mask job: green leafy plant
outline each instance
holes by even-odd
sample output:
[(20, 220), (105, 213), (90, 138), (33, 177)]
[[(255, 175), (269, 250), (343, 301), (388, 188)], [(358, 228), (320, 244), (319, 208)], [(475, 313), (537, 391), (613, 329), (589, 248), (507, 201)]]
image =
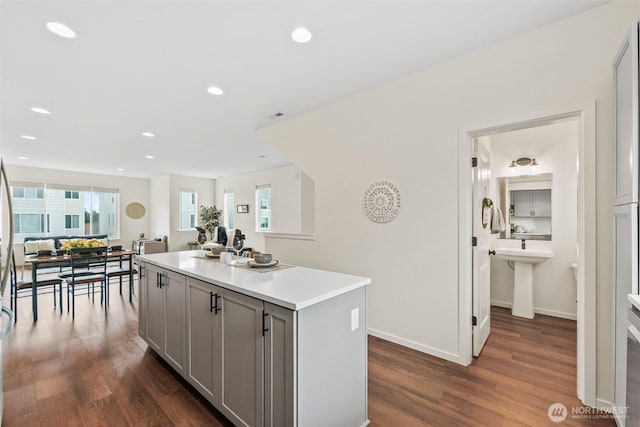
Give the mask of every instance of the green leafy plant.
[(200, 218), (201, 226), (210, 233), (213, 234), (215, 229), (220, 223), (220, 219), (222, 215), (222, 210), (217, 209), (215, 205), (211, 207), (201, 206), (200, 214)]

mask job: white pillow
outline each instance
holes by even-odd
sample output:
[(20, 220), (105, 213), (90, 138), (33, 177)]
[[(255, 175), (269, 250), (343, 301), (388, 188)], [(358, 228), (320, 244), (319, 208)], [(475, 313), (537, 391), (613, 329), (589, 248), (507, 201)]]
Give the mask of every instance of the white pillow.
[(55, 244), (53, 239), (48, 239), (44, 240), (29, 240), (24, 242), (24, 247), (25, 253), (36, 253), (41, 250), (51, 250), (51, 251), (55, 250)]

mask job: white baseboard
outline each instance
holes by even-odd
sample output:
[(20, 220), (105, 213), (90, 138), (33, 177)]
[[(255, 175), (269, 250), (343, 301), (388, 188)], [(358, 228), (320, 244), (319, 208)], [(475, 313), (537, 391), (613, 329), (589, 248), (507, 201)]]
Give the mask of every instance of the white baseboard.
[(460, 355), (444, 351), (419, 343), (374, 329), (368, 327), (368, 333), (374, 336), (418, 351), (456, 363), (463, 365), (465, 365), (460, 356)]
[[(572, 313), (568, 313), (550, 310), (538, 307), (534, 307), (534, 313), (538, 314), (561, 318), (572, 320), (577, 320), (577, 315)], [(512, 303), (510, 302), (499, 301), (495, 300), (491, 300), (491, 305), (494, 306), (506, 308), (512, 308)]]
[(613, 403), (602, 399), (596, 399), (597, 410), (598, 409), (607, 412), (611, 412), (611, 409), (613, 405)]

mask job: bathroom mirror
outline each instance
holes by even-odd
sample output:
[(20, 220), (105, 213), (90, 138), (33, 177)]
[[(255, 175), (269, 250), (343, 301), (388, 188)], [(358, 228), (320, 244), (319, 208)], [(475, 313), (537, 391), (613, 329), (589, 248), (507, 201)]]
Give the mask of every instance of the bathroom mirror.
[(551, 202), (552, 182), (552, 173), (547, 174), (520, 176), (501, 177), (497, 179), (497, 197), (494, 203), (502, 209), (506, 225), (506, 231), (500, 233), (499, 239), (552, 240), (552, 206)]

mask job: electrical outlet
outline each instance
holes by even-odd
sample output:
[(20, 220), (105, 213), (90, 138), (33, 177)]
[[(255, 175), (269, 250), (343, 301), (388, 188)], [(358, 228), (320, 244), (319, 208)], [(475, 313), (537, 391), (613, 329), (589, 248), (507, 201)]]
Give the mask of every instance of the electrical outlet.
[(359, 308), (355, 308), (351, 310), (351, 331), (355, 331), (359, 326)]

